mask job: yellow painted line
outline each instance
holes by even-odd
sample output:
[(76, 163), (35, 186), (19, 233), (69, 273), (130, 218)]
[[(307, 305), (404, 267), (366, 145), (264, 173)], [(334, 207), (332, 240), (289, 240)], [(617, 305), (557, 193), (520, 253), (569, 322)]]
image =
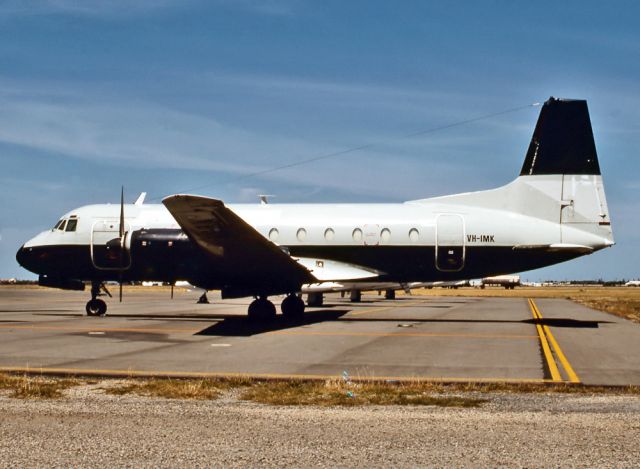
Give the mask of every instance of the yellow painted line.
[[(556, 363), (554, 359), (548, 342), (541, 324), (536, 324), (536, 329), (538, 333), (543, 353), (552, 378), (552, 382), (562, 382), (562, 378), (559, 371)], [(532, 299), (528, 299), (529, 305), (534, 318), (537, 320), (542, 319), (537, 315), (539, 314)]]
[(322, 336), (351, 336), (394, 337), (450, 337), (473, 338), (502, 339), (538, 339), (538, 335), (509, 335), (487, 334), (464, 334), (442, 333), (408, 333), (400, 332), (396, 333), (372, 332), (350, 332), (328, 331), (307, 331), (283, 330), (269, 332), (266, 334), (281, 335), (299, 335)]
[(153, 328), (113, 328), (89, 327), (50, 326), (28, 325), (15, 324), (17, 325), (4, 324), (0, 324), (0, 330), (4, 329), (17, 330), (44, 330), (55, 331), (78, 332), (127, 332), (150, 333), (189, 333), (193, 334), (201, 331), (201, 329), (175, 329)]
[[(550, 343), (553, 348), (558, 359), (562, 365), (571, 383), (580, 383), (580, 380), (570, 364), (568, 360), (562, 351), (558, 343), (551, 332), (549, 327), (544, 324), (543, 329), (548, 338)], [(535, 312), (540, 320), (543, 318), (538, 308), (533, 299), (530, 299), (530, 303), (532, 308)]]
[[(196, 372), (160, 371), (96, 369), (41, 367), (0, 367), (0, 372), (21, 373), (36, 375), (68, 375), (114, 377), (142, 377), (147, 378), (151, 377), (174, 378), (241, 378), (263, 380), (319, 380), (342, 379), (342, 375), (314, 374), (247, 373), (221, 372)], [(515, 384), (542, 383), (552, 383), (549, 379), (508, 378), (433, 377), (381, 376), (359, 376), (355, 374), (349, 378), (353, 381), (366, 381), (423, 382), (427, 383), (431, 382), (444, 383), (452, 382), (473, 383), (511, 383)]]

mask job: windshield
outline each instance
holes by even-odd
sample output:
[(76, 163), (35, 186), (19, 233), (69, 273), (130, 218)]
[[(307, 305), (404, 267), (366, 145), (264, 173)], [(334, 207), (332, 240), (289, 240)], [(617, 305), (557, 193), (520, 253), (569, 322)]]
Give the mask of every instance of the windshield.
[(66, 226), (66, 230), (67, 232), (71, 232), (75, 231), (77, 226), (78, 220), (72, 218), (71, 220), (70, 218)]

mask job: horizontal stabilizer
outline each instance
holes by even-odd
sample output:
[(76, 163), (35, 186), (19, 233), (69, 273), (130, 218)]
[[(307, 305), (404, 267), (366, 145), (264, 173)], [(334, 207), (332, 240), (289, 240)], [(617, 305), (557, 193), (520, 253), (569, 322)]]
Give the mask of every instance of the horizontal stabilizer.
[(588, 254), (594, 251), (592, 247), (583, 245), (560, 243), (555, 244), (541, 245), (517, 245), (512, 248), (515, 250), (537, 250), (547, 252), (563, 252), (581, 254)]

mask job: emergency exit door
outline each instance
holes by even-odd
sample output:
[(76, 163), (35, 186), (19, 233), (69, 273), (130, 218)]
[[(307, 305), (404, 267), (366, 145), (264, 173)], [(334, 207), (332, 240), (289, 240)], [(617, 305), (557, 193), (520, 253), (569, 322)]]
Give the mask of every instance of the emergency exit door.
[(436, 237), (435, 258), (436, 268), (441, 271), (448, 272), (456, 272), (463, 269), (465, 261), (464, 230), (464, 220), (461, 215), (453, 214), (439, 214), (436, 219)]

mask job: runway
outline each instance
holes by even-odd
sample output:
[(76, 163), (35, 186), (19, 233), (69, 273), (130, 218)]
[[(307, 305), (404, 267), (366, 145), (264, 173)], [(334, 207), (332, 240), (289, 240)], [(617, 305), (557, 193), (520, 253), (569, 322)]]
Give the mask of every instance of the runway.
[(362, 303), (353, 303), (336, 295), (328, 295), (322, 307), (308, 308), (304, 322), (292, 323), (279, 316), (273, 322), (258, 324), (247, 321), (246, 309), (250, 300), (222, 300), (210, 294), (211, 305), (195, 304), (200, 292), (177, 290), (173, 301), (166, 290), (137, 288), (126, 291), (123, 304), (109, 298), (109, 315), (101, 319), (83, 315), (88, 293), (6, 287), (0, 289), (0, 371), (28, 370), (49, 373), (149, 376), (246, 376), (262, 378), (324, 378), (348, 376), (352, 379), (525, 382), (562, 382), (595, 385), (640, 385), (640, 325), (560, 299), (401, 296), (394, 300), (385, 300), (374, 294), (364, 294)]

